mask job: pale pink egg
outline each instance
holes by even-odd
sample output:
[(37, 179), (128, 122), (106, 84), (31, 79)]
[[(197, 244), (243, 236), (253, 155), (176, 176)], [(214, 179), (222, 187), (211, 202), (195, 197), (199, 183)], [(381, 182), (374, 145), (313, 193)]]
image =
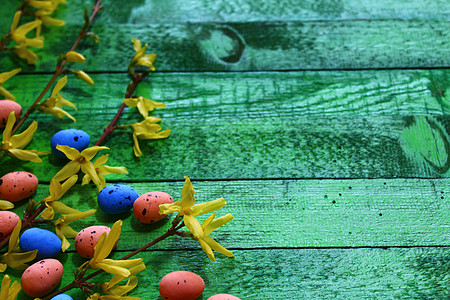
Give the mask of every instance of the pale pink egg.
[(54, 259), (45, 259), (35, 263), (27, 268), (22, 275), (21, 280), (21, 285), (24, 292), (28, 295), (32, 297), (40, 297), (45, 295), (52, 291), (59, 283), (61, 281), (63, 273), (63, 266), (58, 260)]
[(159, 290), (160, 294), (164, 300), (192, 300), (196, 299), (203, 293), (205, 286), (203, 279), (198, 275), (194, 273), (187, 271), (176, 271), (168, 274), (163, 277), (159, 285)]
[(17, 103), (13, 101), (9, 100), (0, 100), (0, 128), (4, 128), (6, 126), (9, 115), (13, 110), (15, 115), (16, 119), (16, 120), (20, 118), (22, 111), (22, 107)]
[(148, 224), (156, 222), (163, 219), (166, 215), (159, 214), (159, 205), (174, 202), (173, 198), (167, 193), (158, 191), (146, 193), (140, 196), (134, 201), (133, 206), (133, 212), (135, 217), (142, 223)]
[(214, 295), (208, 298), (207, 300), (241, 300), (241, 299), (235, 296), (227, 294), (216, 294), (218, 295)]
[(0, 211), (0, 241), (5, 237), (10, 235), (17, 224), (19, 222), (20, 218), (18, 215), (12, 212), (8, 211)]
[(36, 190), (39, 182), (36, 176), (31, 173), (23, 171), (18, 171), (5, 174), (0, 179), (0, 198), (6, 200), (13, 202), (17, 202), (21, 200), (25, 199), (31, 196)]
[(92, 258), (94, 254), (94, 248), (103, 233), (105, 232), (108, 234), (112, 228), (105, 226), (90, 226), (80, 231), (75, 238), (75, 248), (78, 254), (86, 258)]

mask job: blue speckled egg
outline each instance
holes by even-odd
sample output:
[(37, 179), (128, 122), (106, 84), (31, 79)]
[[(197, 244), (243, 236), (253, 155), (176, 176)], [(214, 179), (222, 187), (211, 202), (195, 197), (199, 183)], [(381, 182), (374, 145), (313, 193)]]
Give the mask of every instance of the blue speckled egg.
[(98, 195), (98, 203), (101, 210), (106, 213), (114, 215), (124, 213), (129, 211), (133, 206), (134, 201), (139, 197), (139, 195), (136, 190), (129, 186), (125, 185), (117, 184), (109, 185), (102, 189)]
[(62, 243), (56, 234), (48, 230), (37, 228), (31, 228), (24, 231), (20, 237), (19, 245), (22, 251), (31, 251), (37, 249), (37, 259), (50, 258), (54, 258), (60, 253), (61, 249)]
[(53, 152), (58, 156), (64, 158), (66, 157), (65, 154), (55, 148), (58, 145), (66, 145), (70, 147), (74, 148), (81, 152), (83, 150), (87, 148), (90, 142), (90, 136), (85, 132), (81, 130), (77, 129), (66, 129), (58, 132), (54, 134), (51, 140), (51, 147)]
[(53, 297), (49, 300), (72, 300), (74, 299), (70, 296), (66, 294), (60, 294), (58, 295)]

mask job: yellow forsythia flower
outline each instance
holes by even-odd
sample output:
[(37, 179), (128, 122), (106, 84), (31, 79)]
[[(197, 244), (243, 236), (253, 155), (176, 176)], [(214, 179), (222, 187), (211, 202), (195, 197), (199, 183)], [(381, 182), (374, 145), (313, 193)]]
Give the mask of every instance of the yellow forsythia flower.
[[(101, 284), (103, 290), (106, 294), (122, 296), (129, 292), (137, 286), (138, 282), (137, 278), (135, 276), (131, 276), (125, 285), (116, 285), (120, 282), (126, 278), (119, 275), (115, 275), (109, 282)], [(145, 270), (146, 268), (145, 263), (141, 263), (128, 269), (132, 275), (134, 275)]]
[(203, 237), (204, 233), (198, 221), (195, 217), (204, 214), (217, 210), (221, 208), (226, 205), (225, 198), (219, 198), (215, 200), (204, 203), (194, 205), (195, 201), (194, 195), (195, 191), (189, 178), (185, 175), (185, 182), (182, 190), (181, 197), (181, 201), (179, 200), (174, 203), (168, 204), (163, 204), (159, 206), (159, 214), (170, 214), (178, 211), (178, 215), (183, 217), (183, 220), (186, 226), (195, 238)]
[(143, 122), (137, 123), (129, 125), (133, 133), (133, 141), (134, 143), (133, 148), (135, 156), (138, 157), (142, 156), (142, 153), (140, 149), (138, 139), (159, 139), (166, 138), (171, 135), (171, 131), (172, 130), (168, 129), (161, 131), (161, 126), (155, 123), (161, 122), (161, 119), (156, 117), (147, 117)]
[(148, 112), (152, 111), (156, 108), (165, 108), (166, 104), (141, 97), (136, 97), (138, 98), (127, 98), (123, 100), (123, 103), (130, 107), (137, 107), (140, 113), (144, 118), (148, 118)]
[(211, 237), (207, 236), (215, 230), (220, 227), (232, 220), (234, 218), (230, 213), (217, 219), (215, 219), (215, 213), (203, 222), (201, 227), (203, 231), (203, 233), (196, 237), (194, 236), (191, 237), (199, 242), (202, 248), (209, 258), (213, 261), (215, 261), (215, 257), (212, 250), (219, 252), (229, 257), (234, 257), (233, 253), (222, 246), (218, 243)]
[(71, 161), (62, 168), (52, 179), (60, 182), (76, 174), (81, 170), (84, 174), (88, 174), (94, 183), (98, 186), (101, 184), (100, 178), (99, 177), (92, 162), (91, 161), (99, 151), (105, 149), (110, 149), (102, 146), (95, 146), (84, 149), (81, 153), (78, 150), (65, 145), (57, 145), (56, 148), (65, 154)]
[(65, 116), (69, 117), (74, 123), (76, 120), (74, 117), (60, 107), (72, 107), (77, 110), (76, 106), (71, 102), (66, 99), (59, 93), (64, 86), (66, 85), (67, 81), (67, 76), (63, 76), (65, 77), (60, 78), (54, 88), (50, 97), (40, 104), (39, 110), (45, 113), (51, 114), (61, 119)]
[(55, 210), (59, 213), (64, 213), (67, 206), (62, 203), (58, 201), (76, 182), (78, 178), (78, 175), (74, 175), (65, 180), (63, 184), (55, 180), (51, 180), (50, 185), (49, 192), (50, 190), (50, 195), (43, 199), (47, 207), (40, 216), (47, 220), (51, 220), (54, 218), (54, 214)]
[(91, 295), (85, 300), (140, 300), (140, 297), (123, 296), (111, 295), (101, 295), (98, 293), (96, 293)]
[(14, 112), (10, 112), (6, 126), (3, 132), (3, 140), (1, 145), (0, 150), (7, 152), (7, 155), (15, 157), (21, 160), (36, 162), (42, 162), (36, 150), (21, 150), (25, 147), (30, 143), (37, 128), (37, 122), (33, 121), (31, 125), (27, 129), (21, 133), (13, 136), (11, 136), (12, 129), (14, 124), (16, 120)]
[(14, 269), (24, 270), (28, 267), (25, 263), (32, 261), (36, 256), (37, 250), (26, 252), (20, 252), (19, 243), (19, 236), (22, 224), (20, 219), (10, 236), (8, 251), (0, 257), (0, 272), (4, 272), (8, 266)]
[(20, 45), (15, 47), (14, 47), (12, 51), (19, 57), (26, 60), (28, 65), (29, 64), (32, 65), (36, 63), (38, 59), (38, 57), (34, 52), (29, 49), (28, 49), (26, 45)]
[[(60, 238), (62, 242), (62, 246), (61, 248), (63, 252), (70, 247), (70, 243), (68, 242), (67, 238), (74, 238), (78, 233), (69, 226), (68, 225), (77, 220), (84, 219), (94, 214), (97, 210), (93, 209), (83, 212), (76, 210), (65, 205), (60, 207), (59, 212), (64, 213), (62, 217), (54, 221), (56, 235)], [(58, 204), (63, 205), (59, 201)]]
[(121, 232), (122, 220), (118, 220), (120, 221), (115, 222), (110, 232), (106, 236), (106, 232), (102, 234), (94, 248), (94, 254), (93, 258), (89, 261), (89, 265), (94, 269), (102, 268), (106, 272), (112, 274), (121, 276), (125, 278), (131, 277), (131, 271), (127, 269), (141, 264), (143, 259), (118, 260), (106, 259), (114, 247), (119, 238)]
[(73, 51), (68, 51), (64, 56), (65, 61), (67, 62), (71, 62), (84, 63), (86, 59), (85, 58), (83, 55), (77, 52)]
[(0, 73), (0, 95), (1, 95), (6, 99), (15, 101), (15, 97), (10, 93), (2, 86), (5, 82), (18, 73), (21, 72), (22, 68), (18, 68), (8, 72)]
[(133, 47), (136, 52), (136, 53), (129, 65), (128, 69), (130, 70), (132, 67), (137, 66), (143, 66), (148, 67), (151, 71), (155, 71), (153, 64), (155, 60), (157, 55), (153, 53), (149, 54), (145, 54), (146, 49), (148, 45), (149, 44), (145, 44), (142, 48), (140, 40), (134, 38), (130, 40), (133, 42)]
[(6, 210), (14, 208), (14, 204), (8, 201), (4, 200), (0, 200), (0, 210)]
[(94, 85), (94, 82), (90, 76), (83, 71), (81, 70), (75, 70), (77, 71), (73, 71), (73, 72), (77, 78), (90, 85)]
[(43, 48), (43, 37), (38, 37), (30, 39), (25, 36), (32, 30), (41, 25), (41, 21), (37, 20), (24, 24), (18, 27), (18, 23), (21, 16), (21, 12), (17, 11), (14, 17), (13, 22), (10, 28), (10, 39), (14, 41), (20, 45), (30, 46), (38, 48)]
[[(105, 187), (106, 187), (106, 181), (104, 175), (113, 174), (128, 174), (127, 168), (123, 167), (112, 167), (104, 165), (107, 161), (109, 156), (107, 154), (100, 157), (93, 163), (96, 174), (97, 174), (100, 181), (100, 184), (97, 186), (99, 191)], [(82, 181), (82, 185), (88, 184), (91, 180), (91, 178), (89, 174), (87, 174), (83, 177)]]
[(10, 287), (11, 282), (11, 278), (7, 275), (4, 275), (3, 279), (2, 280), (0, 292), (0, 300), (16, 300), (17, 296), (21, 289), (21, 285), (18, 281), (14, 281)]

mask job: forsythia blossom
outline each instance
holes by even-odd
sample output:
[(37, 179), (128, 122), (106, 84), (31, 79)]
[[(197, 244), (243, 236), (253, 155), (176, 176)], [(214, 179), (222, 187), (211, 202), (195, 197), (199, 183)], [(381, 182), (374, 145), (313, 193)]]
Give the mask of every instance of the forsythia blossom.
[(17, 296), (21, 289), (21, 285), (18, 281), (14, 281), (10, 287), (11, 282), (11, 278), (7, 275), (4, 275), (3, 279), (2, 280), (0, 292), (0, 300), (14, 300), (18, 297)]
[(70, 243), (67, 240), (67, 238), (74, 238), (78, 233), (69, 226), (68, 225), (75, 221), (80, 219), (84, 219), (94, 214), (97, 210), (93, 209), (83, 212), (81, 212), (75, 209), (65, 206), (64, 209), (61, 209), (62, 217), (54, 221), (56, 235), (60, 238), (62, 242), (62, 246), (61, 248), (63, 252), (70, 247)]
[[(106, 187), (106, 180), (104, 176), (104, 175), (113, 174), (128, 174), (127, 168), (123, 167), (112, 167), (104, 165), (107, 161), (109, 156), (107, 154), (98, 158), (93, 164), (95, 171), (98, 176), (100, 183), (101, 184), (97, 185), (99, 191), (105, 187)], [(83, 176), (82, 185), (88, 184), (91, 180), (91, 175), (87, 174)]]
[(18, 73), (21, 72), (22, 68), (18, 68), (8, 72), (0, 73), (0, 95), (1, 95), (6, 99), (15, 101), (15, 97), (10, 93), (2, 86), (5, 82)]
[(123, 100), (123, 103), (130, 107), (137, 107), (140, 113), (144, 118), (148, 118), (148, 112), (152, 111), (156, 108), (165, 108), (166, 106), (165, 104), (161, 102), (157, 102), (143, 97), (138, 97), (134, 98), (127, 98)]
[(59, 93), (64, 86), (66, 85), (67, 81), (67, 76), (60, 78), (53, 89), (51, 96), (47, 99), (39, 106), (39, 110), (45, 113), (51, 114), (61, 119), (65, 116), (69, 117), (73, 122), (76, 122), (75, 118), (60, 107), (72, 107), (77, 110), (76, 106), (71, 102), (66, 99)]
[(159, 139), (166, 138), (171, 135), (171, 131), (172, 130), (168, 129), (161, 131), (161, 126), (155, 123), (161, 122), (161, 119), (156, 117), (147, 117), (144, 121), (137, 123), (129, 125), (133, 133), (133, 141), (134, 143), (133, 148), (135, 156), (139, 157), (143, 155), (140, 149), (138, 139)]
[(148, 45), (149, 44), (145, 44), (143, 48), (140, 41), (140, 40), (134, 38), (130, 40), (133, 42), (133, 47), (136, 52), (136, 53), (129, 65), (128, 69), (131, 73), (132, 67), (137, 66), (143, 66), (148, 67), (151, 71), (155, 71), (153, 64), (155, 60), (157, 55), (153, 53), (149, 54), (145, 54), (146, 49)]

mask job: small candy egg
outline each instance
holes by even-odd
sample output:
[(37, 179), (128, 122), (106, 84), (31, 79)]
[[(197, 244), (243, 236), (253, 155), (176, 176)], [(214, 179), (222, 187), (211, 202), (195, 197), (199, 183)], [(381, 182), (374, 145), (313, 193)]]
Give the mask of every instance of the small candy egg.
[(62, 278), (63, 272), (63, 266), (58, 260), (54, 259), (45, 259), (35, 263), (27, 268), (22, 275), (21, 280), (21, 285), (24, 292), (28, 295), (32, 297), (39, 297), (43, 296), (47, 294), (51, 291), (58, 285)]
[(92, 258), (94, 253), (94, 248), (103, 232), (106, 232), (108, 234), (112, 228), (105, 226), (90, 226), (80, 231), (75, 238), (75, 248), (78, 254), (86, 258)]
[(17, 202), (21, 200), (25, 199), (31, 196), (36, 190), (39, 182), (36, 176), (31, 173), (23, 171), (18, 171), (6, 174), (0, 178), (0, 198), (13, 202)]
[(139, 197), (139, 195), (136, 190), (129, 186), (125, 185), (117, 184), (109, 185), (102, 189), (98, 195), (98, 203), (101, 210), (106, 213), (112, 215), (124, 213), (129, 211), (133, 206), (134, 201)]
[(58, 295), (53, 297), (49, 300), (72, 300), (74, 299), (70, 296), (66, 294), (60, 294)]
[(35, 228), (31, 228), (24, 231), (20, 237), (19, 243), (20, 247), (23, 252), (31, 251), (37, 249), (37, 259), (56, 257), (60, 253), (61, 249), (62, 243), (56, 234), (50, 231), (45, 229)]
[(216, 294), (218, 295), (214, 295), (208, 298), (207, 300), (241, 300), (241, 299), (232, 295), (226, 294)]
[(159, 205), (167, 203), (174, 203), (173, 198), (168, 194), (164, 192), (155, 191), (144, 194), (138, 197), (135, 201), (133, 205), (133, 211), (134, 215), (140, 222), (148, 224), (162, 220), (166, 215), (159, 214)]
[(198, 275), (194, 273), (186, 271), (176, 271), (168, 274), (163, 277), (159, 285), (159, 292), (163, 299), (168, 300), (192, 300), (197, 299), (201, 295), (205, 288), (205, 284), (202, 278)]
[(9, 100), (0, 100), (0, 128), (4, 128), (6, 125), (9, 115), (13, 110), (15, 115), (16, 119), (16, 120), (20, 118), (22, 111), (22, 107), (17, 103), (13, 101)]
[(20, 218), (18, 215), (12, 212), (8, 211), (0, 211), (0, 241), (5, 237), (11, 234), (18, 222), (19, 222)]
[(51, 140), (51, 148), (54, 153), (59, 157), (66, 158), (66, 155), (62, 152), (56, 149), (56, 145), (66, 145), (70, 147), (74, 148), (81, 152), (83, 150), (87, 148), (90, 142), (90, 136), (85, 132), (81, 130), (77, 129), (66, 129), (58, 132), (54, 134)]

